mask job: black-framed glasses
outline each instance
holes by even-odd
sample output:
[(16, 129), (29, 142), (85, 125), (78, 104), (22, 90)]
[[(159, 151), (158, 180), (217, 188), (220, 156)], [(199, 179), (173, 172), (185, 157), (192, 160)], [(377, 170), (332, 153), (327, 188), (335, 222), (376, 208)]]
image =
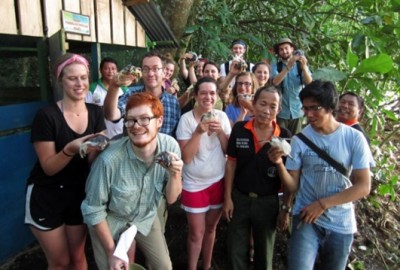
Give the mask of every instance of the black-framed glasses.
[(324, 107), (315, 105), (313, 106), (303, 106), (302, 108), (303, 112), (308, 112), (310, 111), (314, 113), (322, 109)]
[(129, 128), (134, 126), (136, 123), (140, 126), (144, 127), (149, 125), (151, 120), (157, 117), (153, 116), (151, 117), (143, 117), (136, 119), (126, 119), (124, 122), (125, 127)]
[(252, 85), (252, 83), (250, 82), (237, 82), (237, 86), (244, 86), (248, 87)]
[(142, 73), (146, 73), (147, 74), (151, 71), (155, 73), (156, 73), (163, 69), (162, 67), (143, 67), (142, 69)]

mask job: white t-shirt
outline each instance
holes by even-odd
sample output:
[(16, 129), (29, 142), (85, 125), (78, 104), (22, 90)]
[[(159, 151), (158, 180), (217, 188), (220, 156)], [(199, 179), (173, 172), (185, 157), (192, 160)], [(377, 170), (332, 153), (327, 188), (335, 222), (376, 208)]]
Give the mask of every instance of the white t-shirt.
[[(190, 192), (194, 192), (206, 189), (206, 188), (219, 181), (224, 177), (226, 158), (222, 150), (220, 142), (216, 134), (212, 133), (210, 136), (206, 133), (201, 135), (199, 150), (189, 164), (184, 164), (183, 169), (183, 189)], [(193, 111), (190, 111), (182, 115), (177, 128), (176, 134), (177, 140), (189, 140), (194, 132), (198, 124), (193, 114)], [(220, 120), (223, 131), (229, 136), (231, 130), (231, 126), (228, 118), (224, 111), (214, 110)]]
[[(98, 82), (96, 87), (93, 91), (89, 91), (85, 99), (86, 103), (90, 103), (95, 104), (99, 106), (103, 106), (104, 105), (104, 101), (107, 94), (107, 90), (102, 87)], [(123, 131), (123, 120), (122, 118), (117, 122), (113, 122), (106, 119), (105, 118), (105, 122), (107, 130), (107, 135), (110, 139), (111, 138), (122, 133)], [(119, 90), (118, 96), (120, 96), (124, 93), (120, 87)]]

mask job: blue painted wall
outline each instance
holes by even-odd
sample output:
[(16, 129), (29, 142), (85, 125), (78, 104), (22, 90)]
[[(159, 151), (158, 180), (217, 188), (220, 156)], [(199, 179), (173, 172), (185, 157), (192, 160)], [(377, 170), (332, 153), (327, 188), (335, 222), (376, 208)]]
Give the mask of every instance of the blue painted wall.
[(37, 158), (30, 140), (30, 132), (29, 127), (37, 110), (48, 104), (45, 102), (34, 102), (7, 106), (0, 106), (0, 132), (12, 130), (13, 134), (4, 136), (0, 136), (0, 234), (0, 263), (2, 263), (19, 252), (25, 247), (35, 240), (28, 228), (24, 223), (25, 191), (26, 180)]

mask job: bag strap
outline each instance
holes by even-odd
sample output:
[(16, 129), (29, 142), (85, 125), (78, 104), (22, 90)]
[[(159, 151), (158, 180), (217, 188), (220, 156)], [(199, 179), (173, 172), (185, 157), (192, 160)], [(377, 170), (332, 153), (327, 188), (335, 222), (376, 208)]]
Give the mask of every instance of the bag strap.
[(301, 133), (296, 134), (303, 142), (311, 148), (314, 152), (318, 154), (318, 156), (324, 160), (342, 174), (347, 177), (348, 177), (349, 173), (349, 171), (341, 164), (334, 159), (323, 150), (316, 145), (304, 135), (304, 134), (300, 132)]

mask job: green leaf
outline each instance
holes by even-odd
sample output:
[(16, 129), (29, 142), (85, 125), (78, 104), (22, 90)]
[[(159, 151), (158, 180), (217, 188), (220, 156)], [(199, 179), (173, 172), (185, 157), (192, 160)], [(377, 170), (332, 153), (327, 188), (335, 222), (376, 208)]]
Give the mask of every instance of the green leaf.
[(397, 121), (398, 119), (397, 115), (392, 111), (388, 110), (382, 109), (382, 112), (384, 112), (386, 117), (393, 121)]
[(350, 72), (355, 68), (358, 62), (358, 58), (356, 54), (355, 54), (351, 51), (351, 47), (349, 45), (347, 52), (346, 58), (347, 64), (349, 67)]
[(390, 56), (386, 54), (378, 54), (380, 55), (369, 57), (371, 58), (364, 59), (354, 72), (354, 74), (367, 73), (371, 72), (374, 73), (379, 73), (384, 74), (390, 71), (393, 67), (393, 62)]
[(320, 69), (319, 69), (314, 72), (313, 73), (312, 78), (313, 76), (313, 80), (322, 80), (335, 82), (340, 81), (346, 78), (347, 76), (347, 74), (336, 69), (329, 67), (325, 67)]

